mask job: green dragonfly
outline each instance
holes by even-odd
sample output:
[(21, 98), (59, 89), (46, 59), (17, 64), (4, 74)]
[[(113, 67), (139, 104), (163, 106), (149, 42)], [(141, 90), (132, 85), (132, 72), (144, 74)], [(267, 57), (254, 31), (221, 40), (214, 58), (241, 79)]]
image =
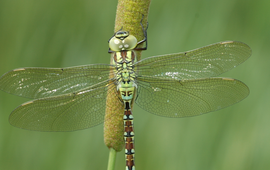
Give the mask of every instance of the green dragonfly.
[[(251, 54), (251, 50), (249, 46), (241, 42), (231, 41), (222, 42), (185, 52), (150, 57), (139, 61), (136, 60), (136, 50), (145, 50), (147, 47), (147, 38), (146, 29), (142, 28), (145, 38), (138, 42), (137, 39), (126, 31), (119, 30), (109, 41), (109, 52), (113, 54), (113, 64), (95, 64), (63, 68), (22, 68), (9, 71), (0, 78), (0, 89), (11, 94), (34, 99), (17, 107), (10, 115), (9, 120), (11, 124), (17, 127), (25, 129), (41, 131), (71, 131), (89, 128), (104, 122), (105, 112), (106, 108), (113, 107), (107, 102), (107, 95), (112, 95), (123, 103), (125, 110), (123, 116), (125, 131), (124, 137), (126, 145), (126, 158), (127, 170), (134, 170), (134, 145), (133, 118), (130, 107), (133, 101), (139, 106), (149, 112), (161, 116), (178, 118), (199, 115), (220, 109), (234, 104), (244, 99), (249, 93), (249, 88), (242, 82), (238, 80), (229, 78), (219, 78), (215, 77), (233, 68), (242, 63), (249, 58)], [(137, 45), (145, 43), (146, 47), (138, 48)]]

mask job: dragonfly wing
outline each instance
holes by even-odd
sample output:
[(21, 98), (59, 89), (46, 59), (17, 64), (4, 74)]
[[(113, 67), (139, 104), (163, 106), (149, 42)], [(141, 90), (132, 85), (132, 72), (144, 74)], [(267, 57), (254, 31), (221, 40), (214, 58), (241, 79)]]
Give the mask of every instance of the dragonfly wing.
[(109, 65), (103, 64), (96, 64), (94, 65), (89, 65), (73, 67), (63, 68), (26, 68), (16, 69), (6, 73), (0, 79), (0, 89), (6, 92), (20, 96), (24, 97), (33, 98), (40, 98), (65, 94), (71, 93), (85, 88), (93, 85), (99, 82), (109, 79), (109, 75), (110, 71), (113, 67)]
[(9, 120), (12, 125), (24, 129), (40, 131), (71, 131), (89, 128), (104, 122), (105, 111), (106, 107), (111, 107), (106, 105), (106, 101), (107, 93), (109, 93), (116, 89), (113, 84), (108, 85), (108, 81), (105, 81), (94, 86), (83, 90), (78, 92), (38, 99), (23, 104), (15, 109), (11, 114)]
[(196, 49), (191, 51), (180, 53), (165, 55), (150, 57), (139, 61), (134, 65), (139, 69), (137, 70), (139, 77), (140, 75), (144, 76), (167, 77), (179, 79), (189, 79), (202, 78), (213, 77), (225, 72), (235, 67), (243, 62), (249, 58), (251, 54), (251, 50), (249, 46), (241, 42), (228, 41), (214, 44), (204, 47)]
[(138, 78), (138, 93), (137, 97), (135, 101), (139, 106), (149, 112), (160, 116), (171, 117), (183, 117), (194, 116), (213, 111), (229, 106), (238, 102), (242, 100), (249, 95), (249, 89), (245, 84), (240, 81), (234, 79), (224, 78), (207, 78), (203, 79), (183, 80), (164, 79), (158, 78), (150, 78), (144, 77), (142, 78)]

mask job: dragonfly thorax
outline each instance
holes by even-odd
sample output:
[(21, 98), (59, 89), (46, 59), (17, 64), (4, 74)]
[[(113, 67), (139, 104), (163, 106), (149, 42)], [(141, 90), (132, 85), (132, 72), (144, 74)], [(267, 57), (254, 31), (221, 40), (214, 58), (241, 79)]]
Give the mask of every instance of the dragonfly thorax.
[[(134, 62), (136, 62), (136, 55), (134, 51), (132, 50), (122, 50), (118, 51), (113, 52), (113, 63), (115, 66), (115, 70), (114, 70), (117, 86), (117, 90), (120, 94), (123, 101), (130, 101), (133, 99), (133, 95), (136, 89), (136, 85), (135, 81), (136, 75), (134, 69)], [(134, 41), (133, 36), (135, 38), (135, 42), (137, 43), (135, 36), (129, 35), (122, 40), (121, 41), (121, 37), (124, 37), (126, 34), (123, 33), (123, 36), (120, 36), (117, 38), (118, 33), (116, 33), (116, 34), (110, 41), (110, 46), (111, 50), (115, 50), (111, 45), (112, 41), (120, 40), (118, 41), (126, 42), (126, 40), (130, 40), (129, 38), (133, 39)], [(135, 45), (134, 49), (137, 46)]]
[(115, 76), (117, 84), (117, 89), (119, 92), (123, 101), (130, 101), (133, 99), (133, 95), (137, 87), (135, 82), (136, 76), (133, 65), (136, 60), (135, 52), (131, 50), (132, 51), (127, 51), (115, 52), (114, 55), (113, 60), (116, 67), (115, 72)]
[(119, 51), (130, 50), (134, 49), (137, 45), (137, 40), (135, 36), (131, 35), (126, 31), (117, 31), (114, 36), (109, 40), (109, 46), (111, 50), (117, 52)]

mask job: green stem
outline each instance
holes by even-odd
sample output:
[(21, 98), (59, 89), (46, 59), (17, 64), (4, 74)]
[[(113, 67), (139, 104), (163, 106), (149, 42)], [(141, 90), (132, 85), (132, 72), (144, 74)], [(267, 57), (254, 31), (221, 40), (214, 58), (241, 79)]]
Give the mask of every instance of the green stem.
[(108, 166), (107, 170), (114, 170), (116, 157), (116, 151), (112, 148), (110, 148), (109, 158), (108, 162)]

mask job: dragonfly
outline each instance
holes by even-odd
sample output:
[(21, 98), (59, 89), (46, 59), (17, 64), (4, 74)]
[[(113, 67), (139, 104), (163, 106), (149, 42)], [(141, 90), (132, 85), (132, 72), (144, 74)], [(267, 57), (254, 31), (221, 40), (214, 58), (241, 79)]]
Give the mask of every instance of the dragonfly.
[[(131, 109), (134, 102), (143, 109), (149, 112), (160, 116), (177, 118), (195, 116), (221, 109), (234, 104), (242, 100), (248, 96), (249, 92), (249, 87), (237, 79), (217, 77), (219, 75), (226, 72), (247, 60), (251, 55), (251, 48), (244, 43), (235, 41), (227, 41), (217, 43), (200, 48), (185, 52), (150, 57), (137, 61), (136, 54), (136, 50), (147, 50), (147, 29), (141, 24), (144, 37), (140, 42), (127, 31), (121, 30), (117, 31), (109, 40), (109, 53), (113, 54), (113, 64), (94, 64), (63, 68), (34, 68), (36, 67), (14, 69), (4, 74), (0, 79), (0, 89), (11, 94), (34, 99), (25, 103), (13, 110), (9, 117), (9, 122), (14, 126), (24, 129), (40, 131), (71, 131), (89, 128), (104, 122), (105, 114), (105, 110), (113, 106), (107, 102), (107, 96), (111, 95), (121, 102), (124, 108), (123, 121), (125, 131), (123, 135), (126, 146), (125, 150), (126, 160), (126, 170), (135, 170), (133, 116)], [(140, 44), (146, 46), (138, 48)]]

